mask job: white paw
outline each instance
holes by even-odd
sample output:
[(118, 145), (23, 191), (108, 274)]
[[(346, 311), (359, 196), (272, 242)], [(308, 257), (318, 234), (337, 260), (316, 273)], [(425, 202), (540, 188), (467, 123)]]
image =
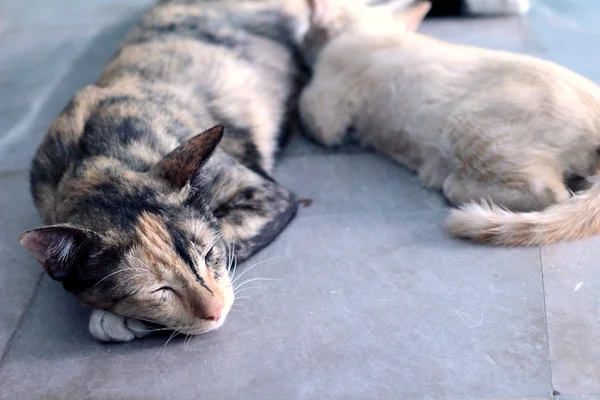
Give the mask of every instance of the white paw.
[(149, 334), (150, 332), (147, 326), (138, 320), (121, 316), (105, 310), (98, 309), (94, 309), (90, 315), (89, 330), (92, 336), (97, 339), (104, 342), (127, 342), (137, 338), (141, 338)]

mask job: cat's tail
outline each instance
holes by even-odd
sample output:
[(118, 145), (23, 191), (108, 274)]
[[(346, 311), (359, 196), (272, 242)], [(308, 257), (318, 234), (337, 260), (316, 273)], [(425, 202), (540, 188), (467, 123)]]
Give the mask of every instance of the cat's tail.
[(574, 240), (600, 234), (600, 179), (596, 178), (590, 188), (584, 192), (576, 194), (566, 201), (558, 203), (538, 212), (511, 212), (490, 204), (468, 204), (452, 211), (447, 221), (447, 229), (453, 236), (487, 244), (502, 246), (541, 246), (561, 241)]

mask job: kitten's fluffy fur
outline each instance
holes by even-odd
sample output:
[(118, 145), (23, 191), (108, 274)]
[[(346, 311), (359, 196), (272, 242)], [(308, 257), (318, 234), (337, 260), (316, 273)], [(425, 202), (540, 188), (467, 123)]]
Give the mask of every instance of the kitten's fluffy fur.
[(131, 31), (97, 82), (79, 91), (49, 129), (32, 163), (31, 184), (34, 200), (47, 226), (23, 233), (21, 243), (37, 258), (48, 274), (85, 303), (95, 308), (90, 321), (90, 331), (98, 340), (127, 341), (148, 333), (143, 321), (153, 322), (184, 333), (199, 334), (218, 328), (223, 323), (233, 303), (234, 295), (228, 271), (235, 256), (241, 262), (271, 242), (293, 217), (297, 209), (293, 196), (270, 177), (276, 152), (292, 129), (294, 99), (300, 80), (294, 50), (295, 11), (277, 1), (162, 1)]
[(594, 183), (588, 191), (573, 196), (564, 182), (572, 178), (590, 177), (597, 172), (600, 141), (600, 90), (595, 83), (553, 63), (525, 56), (446, 43), (414, 32), (429, 8), (429, 3), (422, 3), (405, 12), (396, 13), (367, 8), (350, 0), (308, 0), (312, 8), (311, 25), (304, 42), (306, 58), (314, 67), (314, 76), (300, 99), (301, 116), (307, 130), (315, 139), (328, 146), (340, 144), (350, 127), (362, 143), (388, 155), (398, 162), (417, 171), (425, 187), (442, 188), (448, 200), (461, 208), (452, 212), (448, 222), (449, 231), (456, 236), (496, 245), (531, 246), (584, 237), (600, 233), (600, 183)]

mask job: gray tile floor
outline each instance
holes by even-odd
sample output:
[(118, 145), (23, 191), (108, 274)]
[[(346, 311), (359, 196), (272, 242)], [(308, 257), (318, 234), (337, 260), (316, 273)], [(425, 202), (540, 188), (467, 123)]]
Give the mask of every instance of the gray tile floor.
[[(547, 399), (554, 397), (562, 400), (600, 399), (600, 280), (597, 276), (600, 238), (539, 249), (491, 249), (449, 239), (441, 228), (447, 207), (440, 195), (420, 188), (414, 176), (377, 155), (357, 151), (327, 152), (300, 138), (290, 145), (276, 173), (281, 182), (312, 202), (276, 242), (245, 266), (261, 262), (245, 276), (276, 279), (252, 283), (221, 331), (187, 341), (160, 336), (122, 345), (103, 345), (92, 340), (86, 331), (88, 311), (42, 274), (38, 266), (17, 244), (18, 233), (39, 223), (26, 187), (29, 160), (47, 126), (77, 88), (94, 80), (125, 32), (149, 1), (2, 0), (0, 6), (0, 274), (0, 398), (141, 399)], [(421, 30), (448, 40), (532, 54), (559, 62), (599, 82), (600, 78), (600, 3), (596, 0), (536, 0), (529, 16), (523, 19), (431, 20)]]

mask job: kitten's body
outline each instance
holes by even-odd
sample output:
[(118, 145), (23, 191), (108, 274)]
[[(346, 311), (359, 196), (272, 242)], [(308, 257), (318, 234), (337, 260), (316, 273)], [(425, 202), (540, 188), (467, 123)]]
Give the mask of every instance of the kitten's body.
[[(356, 5), (336, 7), (332, 0), (319, 4), (326, 16), (313, 13), (313, 25), (307, 39), (307, 54), (316, 59), (313, 79), (300, 99), (301, 116), (309, 132), (324, 145), (340, 144), (351, 126), (359, 141), (388, 155), (400, 163), (417, 171), (424, 185), (442, 189), (453, 205), (467, 205), (462, 210), (454, 211), (449, 221), (450, 231), (455, 235), (489, 243), (509, 245), (536, 245), (600, 233), (600, 224), (594, 212), (587, 214), (589, 208), (600, 210), (599, 187), (595, 185), (589, 192), (571, 198), (564, 180), (576, 177), (590, 177), (596, 173), (600, 143), (600, 90), (595, 83), (555, 64), (526, 56), (451, 44), (408, 31), (406, 25), (415, 29), (428, 8), (422, 5), (401, 16), (383, 15)], [(482, 205), (465, 204), (483, 200), (512, 211), (544, 211), (537, 213), (513, 213)], [(315, 32), (328, 30), (328, 41), (314, 41)]]
[[(95, 310), (89, 325), (93, 335), (102, 340), (126, 341), (147, 334), (140, 320), (154, 322), (185, 333), (202, 333), (221, 326), (234, 300), (228, 271), (234, 256), (241, 262), (271, 242), (295, 215), (296, 205), (292, 195), (270, 178), (277, 150), (292, 130), (294, 99), (301, 77), (294, 51), (295, 14), (275, 1), (164, 1), (146, 14), (140, 24), (131, 31), (97, 82), (79, 91), (51, 127), (35, 157), (31, 173), (32, 194), (46, 224), (53, 225), (24, 233), (21, 243), (36, 256), (48, 273)], [(218, 123), (226, 126), (223, 140), (220, 128), (195, 136)]]

